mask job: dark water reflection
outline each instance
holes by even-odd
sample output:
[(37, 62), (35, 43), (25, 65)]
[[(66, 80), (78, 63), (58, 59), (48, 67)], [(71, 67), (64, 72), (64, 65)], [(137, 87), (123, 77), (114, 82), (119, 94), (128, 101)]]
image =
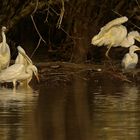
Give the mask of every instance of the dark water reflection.
[(39, 94), (35, 93), (31, 90), (28, 91), (23, 89), (21, 90), (17, 90), (17, 93), (14, 93), (9, 90), (0, 90), (0, 140), (94, 140), (139, 140), (140, 124), (140, 97), (139, 86), (131, 83), (118, 83), (111, 81), (107, 80), (86, 80), (78, 77), (74, 77), (72, 82), (65, 85), (61, 82), (53, 85), (46, 84), (40, 87)]
[(9, 89), (0, 89), (0, 140), (30, 140), (35, 139), (33, 133), (36, 133), (36, 129), (34, 125), (34, 119), (33, 114), (37, 101), (38, 94), (36, 93), (31, 89), (18, 89), (16, 92), (16, 94), (13, 90)]

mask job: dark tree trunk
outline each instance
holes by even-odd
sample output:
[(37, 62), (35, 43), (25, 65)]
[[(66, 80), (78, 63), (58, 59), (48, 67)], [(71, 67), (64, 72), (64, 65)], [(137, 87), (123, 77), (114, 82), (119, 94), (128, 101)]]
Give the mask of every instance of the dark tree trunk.
[[(74, 22), (69, 22), (74, 26), (68, 26), (71, 27), (70, 31), (71, 31), (70, 33), (73, 38), (74, 45), (73, 47), (73, 51), (71, 60), (72, 62), (81, 63), (85, 62), (87, 59), (87, 53), (89, 49), (91, 43), (91, 39), (92, 37), (98, 29), (101, 23), (100, 24), (101, 18), (103, 23), (106, 19), (102, 19), (102, 17), (105, 16), (109, 18), (110, 17), (106, 15), (109, 15), (110, 10), (110, 6), (111, 0), (103, 0), (99, 1), (93, 0), (95, 1), (83, 0), (76, 0), (78, 1), (72, 0), (70, 4), (69, 2), (66, 8), (66, 19), (73, 21)], [(105, 4), (102, 4), (103, 3)]]

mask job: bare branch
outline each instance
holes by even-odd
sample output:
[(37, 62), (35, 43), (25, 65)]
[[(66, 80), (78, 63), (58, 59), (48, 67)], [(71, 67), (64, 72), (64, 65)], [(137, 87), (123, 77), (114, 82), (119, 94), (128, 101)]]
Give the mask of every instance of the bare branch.
[(32, 58), (36, 51), (39, 47), (41, 42), (41, 38), (40, 37), (38, 43), (36, 47), (32, 53), (30, 57), (31, 58)]
[(41, 35), (38, 29), (34, 20), (33, 16), (37, 10), (38, 8), (39, 0), (36, 0), (36, 5), (34, 10), (30, 16), (36, 31), (39, 36), (39, 40), (37, 45), (33, 52), (32, 51), (31, 57), (32, 57), (40, 45), (40, 44), (42, 40), (45, 44), (46, 42)]
[(140, 5), (138, 1), (136, 0), (136, 2), (140, 10)]
[(80, 39), (78, 40), (83, 39), (85, 38), (83, 37), (75, 37), (68, 34), (70, 33), (67, 33), (61, 26), (60, 28), (69, 38), (74, 39)]
[(46, 42), (43, 38), (38, 30), (38, 29), (34, 20), (33, 15), (31, 15), (31, 18), (36, 31), (39, 36), (44, 43), (46, 43)]
[(64, 0), (61, 0), (62, 4), (62, 7), (59, 19), (58, 18), (57, 27), (60, 28), (61, 26), (61, 25), (63, 18), (65, 10), (64, 5)]
[[(42, 9), (46, 7), (47, 6), (46, 2), (42, 1), (38, 3), (38, 7), (37, 5), (37, 1), (36, 3), (31, 2), (26, 6), (25, 6), (21, 9), (20, 10), (15, 16), (11, 17), (9, 21), (7, 27), (9, 31), (11, 27), (12, 28), (18, 21), (27, 16), (33, 13), (34, 12), (32, 12), (34, 8), (35, 10), (37, 6), (37, 9)], [(1, 20), (3, 19), (2, 17)]]
[(39, 0), (36, 0), (36, 4), (33, 12), (32, 11), (32, 15), (36, 13), (34, 12), (36, 12), (38, 8)]

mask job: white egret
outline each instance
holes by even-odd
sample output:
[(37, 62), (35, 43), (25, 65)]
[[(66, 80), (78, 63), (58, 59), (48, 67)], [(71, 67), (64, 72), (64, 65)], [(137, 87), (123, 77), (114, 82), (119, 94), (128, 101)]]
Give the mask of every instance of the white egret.
[(3, 26), (2, 29), (2, 42), (0, 44), (0, 70), (2, 70), (8, 67), (10, 62), (10, 57), (11, 57), (10, 53), (10, 49), (7, 43), (6, 42), (6, 34), (5, 36), (6, 27)]
[(92, 38), (91, 44), (99, 46), (103, 46), (101, 45), (107, 46), (108, 50), (107, 50), (105, 55), (108, 57), (108, 54), (112, 46), (113, 47), (119, 47), (117, 46), (125, 47), (129, 47), (133, 45), (134, 45), (135, 41), (136, 40), (140, 42), (140, 34), (136, 31), (132, 31), (128, 33), (127, 32), (127, 28), (123, 25), (122, 24), (128, 21), (128, 18), (124, 16), (125, 17), (121, 17), (113, 20), (108, 23), (103, 27), (101, 29), (99, 33)]
[(22, 64), (14, 64), (12, 65), (6, 69), (1, 72), (0, 75), (0, 82), (2, 83), (9, 82), (13, 82), (14, 89), (16, 86), (16, 82), (18, 81), (22, 81), (27, 80), (27, 84), (29, 84), (30, 80), (31, 81), (33, 73), (34, 73), (38, 80), (38, 71), (35, 65), (29, 65), (26, 69), (25, 66)]
[(35, 65), (32, 64), (32, 62), (28, 56), (24, 53), (22, 49), (18, 49), (18, 52), (23, 55), (26, 60), (27, 60), (28, 64), (27, 66), (24, 64), (14, 64), (9, 67), (1, 72), (0, 75), (0, 81), (1, 83), (8, 82), (13, 82), (14, 89), (16, 87), (16, 83), (17, 81), (21, 82), (22, 81), (26, 81), (27, 85), (28, 85), (32, 78), (33, 74), (34, 73), (38, 81), (39, 81), (38, 75), (38, 71)]
[[(23, 64), (26, 69), (29, 65), (33, 65), (32, 61), (28, 56), (25, 51), (21, 46), (19, 46), (17, 47), (18, 51), (18, 56), (16, 57), (15, 64)], [(20, 81), (17, 81), (21, 84), (19, 85), (26, 85), (24, 84), (28, 85), (28, 83), (29, 83), (32, 78), (32, 75), (29, 81), (29, 79), (18, 80)]]
[(122, 67), (126, 70), (130, 69), (134, 69), (136, 66), (138, 62), (138, 55), (134, 52), (140, 50), (140, 48), (138, 46), (134, 45), (132, 45), (129, 49), (129, 53), (125, 54), (125, 55), (122, 60)]

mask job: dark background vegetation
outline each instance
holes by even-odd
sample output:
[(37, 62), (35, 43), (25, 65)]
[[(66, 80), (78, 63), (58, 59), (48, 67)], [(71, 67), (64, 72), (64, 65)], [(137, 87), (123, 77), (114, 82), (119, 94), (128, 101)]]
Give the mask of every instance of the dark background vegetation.
[[(0, 0), (0, 25), (8, 27), (7, 34), (7, 42), (9, 43), (12, 53), (12, 58), (14, 59), (16, 55), (16, 48), (19, 44), (26, 50), (28, 55), (31, 56), (34, 61), (66, 61), (78, 63), (91, 62), (99, 62), (105, 59), (104, 53), (105, 53), (107, 47), (98, 47), (91, 45), (91, 38), (96, 34), (97, 34), (102, 26), (111, 20), (117, 18), (121, 16), (127, 16), (130, 20), (125, 24), (128, 30), (128, 31), (135, 30), (139, 31), (140, 11), (140, 6), (138, 0)], [(111, 49), (110, 54), (113, 59), (120, 59), (128, 49), (120, 48), (119, 47)], [(35, 30), (35, 26), (37, 27)]]

